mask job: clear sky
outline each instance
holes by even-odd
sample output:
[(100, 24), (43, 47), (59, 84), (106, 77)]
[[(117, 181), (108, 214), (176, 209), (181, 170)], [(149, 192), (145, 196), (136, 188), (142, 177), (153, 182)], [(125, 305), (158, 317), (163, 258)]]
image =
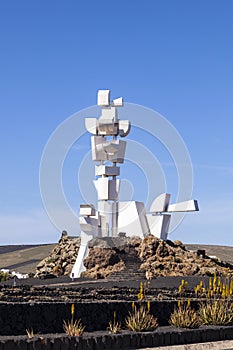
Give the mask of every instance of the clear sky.
[[(71, 115), (96, 103), (96, 93), (98, 89), (111, 89), (113, 97), (123, 96), (126, 102), (139, 104), (159, 112), (173, 125), (182, 137), (188, 149), (192, 161), (194, 176), (193, 198), (199, 199), (200, 212), (187, 215), (183, 222), (170, 238), (179, 239), (187, 243), (200, 243), (233, 245), (233, 161), (232, 157), (233, 141), (232, 133), (233, 125), (233, 1), (229, 0), (131, 0), (104, 1), (18, 0), (0, 0), (0, 117), (1, 123), (0, 152), (0, 244), (57, 242), (60, 234), (47, 217), (40, 195), (39, 172), (42, 152), (53, 131)], [(86, 153), (90, 146), (88, 134), (74, 146), (64, 165), (64, 191), (73, 210), (77, 212), (82, 199), (78, 190), (77, 173), (82, 158), (79, 153), (84, 149)], [(163, 169), (169, 188), (175, 191), (175, 179), (173, 185), (173, 172), (160, 144), (154, 143), (153, 151)], [(144, 200), (144, 183), (132, 178), (137, 192), (137, 200)], [(134, 129), (129, 138), (137, 137), (143, 143), (143, 136)], [(125, 169), (123, 177), (128, 177)]]

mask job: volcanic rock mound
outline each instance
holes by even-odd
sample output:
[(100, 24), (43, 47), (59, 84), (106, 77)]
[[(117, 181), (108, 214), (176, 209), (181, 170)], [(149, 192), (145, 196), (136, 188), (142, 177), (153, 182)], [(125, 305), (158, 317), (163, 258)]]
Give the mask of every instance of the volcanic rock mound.
[[(145, 239), (141, 239), (137, 237), (133, 238), (121, 238), (121, 244), (112, 247), (106, 246), (106, 241), (98, 247), (90, 247), (89, 256), (85, 259), (84, 264), (87, 270), (81, 276), (96, 278), (103, 278), (115, 276), (117, 272), (124, 271), (126, 267), (122, 257), (133, 253), (140, 258), (141, 264), (139, 270), (144, 272), (144, 276), (148, 279), (159, 276), (178, 276), (201, 275), (211, 276), (215, 274), (218, 275), (225, 275), (232, 271), (233, 273), (233, 266), (217, 259), (213, 259), (209, 257), (202, 257), (196, 252), (187, 250), (181, 241), (177, 240), (173, 242), (169, 240), (165, 242), (152, 235), (148, 235)], [(117, 275), (127, 278), (127, 273), (122, 273)]]
[[(84, 265), (86, 269), (81, 276), (83, 277), (100, 279), (108, 277), (118, 279), (138, 278), (143, 276), (149, 279), (159, 276), (179, 276), (202, 275), (210, 276), (215, 275), (225, 275), (233, 272), (233, 266), (218, 259), (214, 259), (207, 256), (200, 256), (197, 252), (187, 250), (181, 241), (163, 241), (152, 235), (149, 235), (143, 239), (136, 237), (115, 237), (95, 238), (89, 242), (89, 254), (84, 261)], [(58, 244), (47, 258), (41, 261), (37, 267), (35, 277), (39, 277), (69, 275), (75, 262), (80, 245), (80, 238), (69, 237), (64, 232)]]
[(139, 250), (139, 256), (142, 262), (141, 269), (146, 271), (148, 275), (152, 277), (159, 276), (177, 276), (200, 275), (205, 275), (210, 276), (215, 274), (220, 275), (228, 274), (231, 270), (233, 273), (233, 266), (227, 263), (225, 263), (217, 259), (213, 259), (207, 256), (207, 257), (200, 256), (197, 252), (187, 250), (181, 241), (162, 241), (152, 235), (148, 235), (141, 243)]
[(77, 257), (81, 241), (80, 237), (69, 237), (65, 231), (63, 231), (62, 236), (58, 243), (47, 258), (43, 259), (38, 265), (37, 264), (35, 277), (43, 278), (50, 277), (55, 277), (63, 275), (68, 275), (70, 274)]
[(124, 256), (133, 252), (137, 255), (137, 249), (141, 242), (141, 239), (137, 237), (133, 237), (129, 238), (125, 237), (106, 237), (101, 239), (95, 238), (89, 242), (89, 254), (84, 261), (84, 266), (86, 267), (86, 271), (83, 272), (81, 276), (91, 278), (101, 278), (112, 277), (112, 274), (117, 276), (116, 274), (123, 270), (127, 269), (125, 262)]

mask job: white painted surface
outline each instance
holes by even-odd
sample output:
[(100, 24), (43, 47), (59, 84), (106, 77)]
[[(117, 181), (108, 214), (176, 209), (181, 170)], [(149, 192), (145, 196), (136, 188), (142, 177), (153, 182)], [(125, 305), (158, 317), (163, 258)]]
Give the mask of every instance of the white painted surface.
[(149, 227), (150, 233), (156, 237), (163, 240), (167, 240), (169, 224), (170, 222), (171, 215), (167, 214), (156, 215), (150, 214), (148, 214), (146, 215)]
[(109, 236), (110, 232), (111, 208), (111, 202), (107, 201), (99, 201), (98, 204), (98, 210), (100, 219), (99, 228), (99, 235), (100, 237), (104, 237)]
[[(134, 201), (122, 202), (118, 203), (118, 199), (120, 187), (120, 180), (116, 179), (120, 172), (120, 168), (116, 166), (116, 163), (124, 163), (126, 147), (126, 141), (119, 140), (116, 136), (126, 137), (130, 131), (130, 120), (118, 120), (117, 107), (123, 107), (123, 100), (121, 97), (110, 102), (110, 90), (98, 90), (97, 104), (102, 107), (100, 119), (86, 117), (85, 122), (86, 128), (90, 133), (96, 135), (91, 137), (92, 159), (94, 161), (101, 162), (95, 168), (95, 174), (98, 178), (94, 182), (98, 195), (98, 210), (96, 211), (89, 205), (81, 205), (79, 219), (83, 237), (75, 270), (76, 275), (80, 274), (82, 262), (87, 253), (87, 246), (83, 243), (86, 237), (98, 236), (103, 237), (111, 235), (111, 232), (115, 237), (120, 232), (126, 233), (126, 236), (138, 236), (142, 238), (150, 233), (164, 240), (167, 240), (168, 229), (171, 215), (165, 212), (194, 211), (198, 210), (197, 201), (188, 201), (169, 205), (170, 198), (170, 194), (164, 193), (157, 197), (153, 202), (150, 209), (150, 213), (146, 214), (144, 203)], [(105, 161), (112, 162), (112, 166), (105, 165)], [(114, 136), (111, 140), (104, 136)]]
[(198, 202), (195, 200), (189, 200), (187, 201), (181, 202), (169, 205), (167, 211), (170, 212), (184, 212), (197, 211), (199, 210), (198, 206)]
[(169, 203), (171, 195), (167, 193), (162, 193), (162, 194), (155, 198), (150, 208), (150, 212), (163, 212), (167, 211), (167, 210)]
[(98, 232), (99, 218), (95, 217), (85, 216), (80, 216), (79, 218), (79, 222), (81, 230), (87, 234), (91, 234), (95, 236), (99, 235), (98, 234)]
[(85, 118), (85, 126), (88, 131), (92, 134), (96, 135), (97, 133), (97, 119), (95, 118)]
[(110, 103), (110, 90), (99, 90), (97, 96), (97, 102), (98, 106), (108, 106)]
[(79, 215), (82, 216), (94, 216), (96, 215), (96, 211), (95, 210), (94, 205), (90, 204), (81, 204), (80, 206), (80, 210)]
[(112, 102), (112, 106), (118, 107), (122, 107), (123, 105), (123, 99), (121, 96), (120, 98), (114, 99)]
[(83, 264), (84, 259), (87, 257), (89, 252), (88, 243), (93, 237), (93, 235), (88, 235), (84, 232), (81, 232), (80, 238), (81, 236), (81, 242), (77, 258), (70, 275), (71, 279), (72, 277), (76, 278), (80, 277), (81, 273), (86, 270), (85, 266)]
[(119, 202), (118, 207), (119, 205), (118, 224), (118, 232), (125, 232), (127, 237), (128, 236), (138, 236), (142, 238), (144, 237), (144, 235), (148, 234), (148, 227), (146, 218), (145, 213), (145, 208), (144, 203), (140, 202), (130, 201), (126, 202)]
[(131, 128), (131, 124), (129, 120), (119, 120), (119, 135), (122, 137), (126, 137), (129, 133)]

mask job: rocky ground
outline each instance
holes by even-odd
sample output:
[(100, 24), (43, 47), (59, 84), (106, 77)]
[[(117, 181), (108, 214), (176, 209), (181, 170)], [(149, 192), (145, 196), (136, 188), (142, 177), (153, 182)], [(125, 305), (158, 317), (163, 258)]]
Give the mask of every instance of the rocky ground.
[[(99, 279), (110, 278), (118, 280), (123, 279), (138, 279), (143, 278), (151, 279), (160, 276), (190, 276), (194, 275), (207, 276), (213, 276), (214, 274), (222, 276), (228, 275), (233, 272), (233, 265), (223, 262), (217, 258), (211, 258), (194, 251), (189, 250), (179, 241), (163, 241), (151, 235), (143, 239), (138, 237), (128, 238), (113, 238), (107, 237), (103, 239), (96, 238), (89, 243), (89, 254), (84, 261), (86, 271), (82, 273), (82, 277)], [(64, 231), (62, 237), (49, 256), (43, 260), (37, 265), (35, 277), (43, 278), (56, 276), (69, 275), (77, 256), (80, 245), (80, 238), (69, 237)]]

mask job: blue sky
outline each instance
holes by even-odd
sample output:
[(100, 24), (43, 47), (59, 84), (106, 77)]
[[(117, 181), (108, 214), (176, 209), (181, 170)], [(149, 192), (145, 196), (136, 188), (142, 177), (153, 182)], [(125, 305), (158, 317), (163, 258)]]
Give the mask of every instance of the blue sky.
[[(97, 1), (51, 1), (2, 0), (0, 4), (0, 118), (1, 122), (0, 155), (1, 165), (0, 180), (0, 244), (57, 242), (60, 234), (47, 217), (40, 195), (39, 180), (40, 162), (43, 150), (51, 134), (62, 122), (75, 113), (96, 103), (96, 93), (98, 89), (111, 89), (113, 97), (123, 96), (126, 102), (139, 104), (155, 110), (165, 117), (176, 129), (182, 137), (189, 151), (194, 171), (194, 184), (193, 197), (199, 200), (200, 212), (188, 215), (176, 231), (171, 234), (171, 239), (180, 239), (185, 242), (233, 245), (233, 163), (232, 159), (233, 139), (232, 135), (233, 119), (233, 20), (233, 2), (229, 0), (199, 0)], [(84, 136), (74, 148), (64, 164), (64, 191), (74, 211), (78, 211), (82, 199), (77, 188), (77, 170), (82, 159), (81, 150), (89, 151), (89, 136)], [(147, 146), (152, 148), (162, 167), (170, 189), (175, 192), (176, 186), (169, 160), (159, 142)], [(145, 184), (134, 177), (137, 200), (144, 200)], [(147, 142), (147, 138), (134, 130), (130, 137), (138, 137), (141, 143)]]

